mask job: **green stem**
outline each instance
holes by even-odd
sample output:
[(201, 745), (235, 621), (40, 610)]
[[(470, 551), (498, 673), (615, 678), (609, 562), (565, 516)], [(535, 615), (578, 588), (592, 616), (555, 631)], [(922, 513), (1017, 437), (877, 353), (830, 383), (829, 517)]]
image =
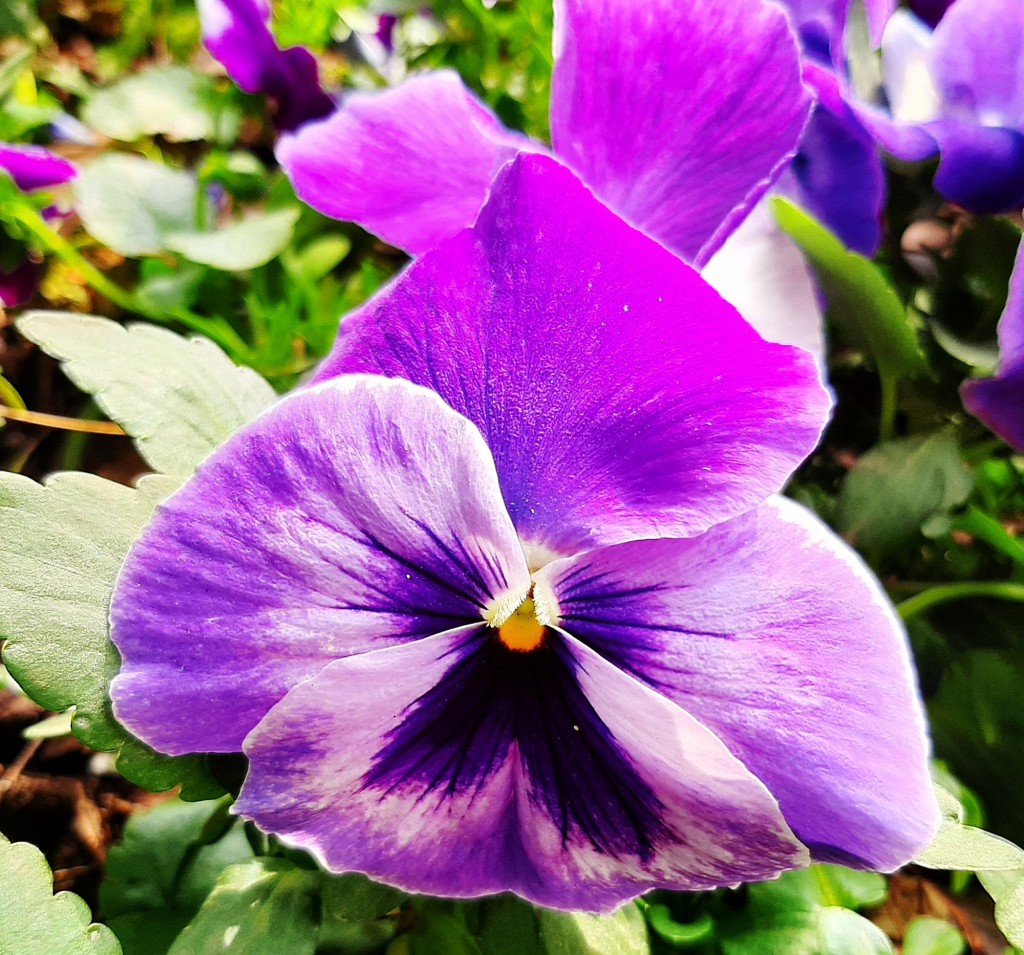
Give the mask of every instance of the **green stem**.
[(1024, 584), (1004, 581), (978, 581), (946, 584), (933, 587), (900, 603), (897, 608), (904, 622), (944, 602), (973, 597), (988, 597), (1024, 603)]
[(248, 345), (223, 319), (200, 316), (185, 309), (176, 309), (165, 313), (148, 305), (133, 294), (110, 280), (69, 242), (49, 226), (32, 205), (18, 204), (4, 213), (20, 224), (45, 251), (55, 256), (78, 273), (96, 291), (120, 308), (143, 316), (153, 321), (166, 324), (176, 321), (217, 343), (234, 358), (244, 359), (249, 353)]
[(880, 442), (894, 440), (896, 432), (896, 419), (898, 411), (898, 377), (887, 372), (880, 373), (881, 401), (879, 432)]

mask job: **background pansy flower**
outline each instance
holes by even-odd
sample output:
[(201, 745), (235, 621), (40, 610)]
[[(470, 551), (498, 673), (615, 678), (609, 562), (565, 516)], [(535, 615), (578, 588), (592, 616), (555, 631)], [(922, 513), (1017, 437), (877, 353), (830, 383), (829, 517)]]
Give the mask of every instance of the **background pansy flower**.
[(1024, 251), (1018, 251), (1017, 259), (1011, 278), (1007, 304), (999, 324), (1000, 364), (994, 377), (966, 382), (962, 389), (963, 400), (967, 409), (1017, 450), (1024, 452)]
[(293, 130), (305, 123), (328, 115), (336, 108), (333, 99), (320, 88), (317, 62), (309, 51), (301, 47), (279, 49), (269, 26), (271, 11), (269, 0), (197, 0), (204, 44), (212, 55), (225, 66), (234, 81), (244, 92), (266, 96), (274, 106), (273, 120), (276, 127), (284, 131)]
[(127, 558), (112, 600), (110, 626), (125, 665), (111, 687), (117, 717), (154, 747), (169, 753), (245, 751), (251, 764), (235, 810), (338, 871), (356, 870), (417, 892), (465, 898), (508, 889), (549, 907), (607, 910), (653, 886), (698, 889), (769, 877), (815, 858), (893, 869), (927, 842), (938, 821), (927, 771), (927, 741), (904, 636), (880, 589), (850, 550), (806, 511), (774, 495), (818, 438), (830, 406), (811, 355), (765, 341), (688, 266), (601, 205), (563, 165), (526, 154), (502, 171), (476, 224), (425, 255), (350, 320), (319, 382), (282, 400), (211, 455), (182, 489), (163, 503)]
[[(76, 174), (76, 168), (72, 163), (41, 147), (0, 143), (0, 172), (9, 175), (17, 188), (23, 192), (29, 193), (48, 189), (69, 182)], [(14, 261), (0, 261), (0, 306), (14, 307), (28, 300), (36, 289), (41, 266), (26, 257), (19, 247)], [(54, 209), (45, 211), (44, 215), (51, 219), (60, 214)]]
[[(810, 96), (801, 82), (797, 44), (783, 11), (765, 0), (658, 2), (557, 0), (551, 115), (554, 154), (573, 169), (615, 211), (688, 261), (701, 266), (734, 235), (736, 241), (710, 279), (764, 335), (822, 353), (822, 320), (810, 275), (795, 247), (759, 213), (742, 229), (738, 228), (794, 152), (808, 115)], [(356, 223), (416, 256), (474, 221), (497, 171), (520, 151), (547, 151), (545, 146), (509, 129), (450, 70), (416, 74), (386, 92), (347, 92), (333, 114), (280, 139), (276, 153), (301, 198), (323, 214)], [(234, 60), (224, 58), (225, 67), (234, 75)], [(254, 45), (245, 54), (254, 57), (260, 48)]]
[(936, 190), (945, 198), (977, 214), (1000, 213), (1024, 208), (1024, 35), (1024, 5), (1015, 0), (957, 0), (946, 9), (934, 30), (908, 10), (897, 10), (886, 28), (882, 48), (884, 90), (891, 114), (864, 109), (860, 111), (883, 146), (895, 156), (908, 162), (940, 157), (934, 181)]

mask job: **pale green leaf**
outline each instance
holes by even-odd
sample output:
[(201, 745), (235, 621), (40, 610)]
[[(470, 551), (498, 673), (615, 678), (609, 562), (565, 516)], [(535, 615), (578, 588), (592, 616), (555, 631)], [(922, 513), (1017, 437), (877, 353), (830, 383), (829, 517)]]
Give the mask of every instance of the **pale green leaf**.
[(772, 209), (779, 225), (800, 247), (815, 270), (827, 298), (829, 317), (842, 327), (848, 338), (865, 349), (883, 374), (890, 378), (922, 376), (928, 371), (920, 349), (916, 330), (909, 322), (906, 308), (879, 268), (866, 258), (845, 248), (837, 237), (812, 217), (786, 200), (778, 197), (772, 200)]
[(193, 175), (140, 157), (116, 153), (106, 153), (85, 167), (73, 182), (75, 208), (88, 232), (96, 239), (123, 255), (134, 256), (156, 254), (166, 249), (166, 236), (171, 233), (194, 229), (197, 221), (198, 186)]
[(225, 870), (195, 918), (181, 933), (169, 950), (168, 955), (313, 955), (316, 949), (319, 923), (318, 873), (301, 869), (282, 859), (261, 858), (232, 866)]
[(649, 955), (650, 947), (646, 924), (642, 914), (636, 904), (629, 904), (609, 915), (595, 915), (544, 910), (540, 911), (540, 936), (548, 955)]
[(106, 685), (119, 667), (118, 655), (107, 635), (108, 606), (113, 584), (129, 546), (144, 525), (158, 501), (174, 490), (179, 481), (158, 474), (141, 479), (137, 488), (125, 487), (89, 474), (67, 472), (53, 475), (42, 485), (20, 475), (0, 472), (0, 541), (16, 541), (18, 546), (0, 548), (0, 638), (3, 642), (3, 662), (20, 685), (38, 704), (58, 713), (74, 707), (73, 733), (88, 746), (100, 750), (119, 750), (119, 769), (133, 780), (154, 789), (165, 789), (191, 778), (198, 786), (204, 777), (201, 757), (169, 758), (153, 754), (112, 718)]
[(1024, 868), (1024, 850), (1008, 840), (979, 828), (944, 821), (932, 842), (914, 859), (915, 863), (929, 868), (947, 870), (1003, 870)]
[(78, 387), (94, 396), (97, 404), (133, 438), (146, 461), (158, 471), (185, 478), (192, 474), (198, 462), (231, 434), (266, 408), (275, 398), (272, 388), (255, 371), (235, 365), (216, 345), (204, 338), (186, 339), (164, 328), (141, 324), (124, 327), (108, 319), (58, 312), (29, 312), (17, 321), (18, 330), (50, 355), (62, 361), (65, 373)]
[(191, 261), (225, 271), (243, 271), (263, 265), (279, 255), (289, 244), (301, 210), (293, 207), (255, 215), (213, 232), (188, 231), (171, 233), (166, 239), (167, 248), (179, 253)]
[(1024, 948), (1024, 878), (1019, 878), (1010, 887), (995, 898), (995, 919), (998, 926), (1009, 942), (1018, 948)]
[(964, 938), (955, 926), (935, 917), (921, 916), (913, 920), (907, 928), (903, 938), (902, 955), (963, 955), (967, 946)]
[(196, 141), (212, 138), (215, 131), (214, 118), (209, 105), (214, 87), (213, 80), (183, 66), (151, 67), (97, 91), (84, 106), (81, 116), (86, 125), (108, 137), (130, 143), (145, 136), (162, 135), (171, 141)]
[(817, 914), (820, 943), (819, 955), (891, 955), (894, 951), (891, 941), (878, 926), (852, 911), (839, 907), (825, 907)]
[(0, 833), (0, 945), (0, 955), (120, 955), (121, 949), (114, 935), (104, 926), (91, 924), (91, 915), (84, 901), (71, 893), (63, 892), (54, 895), (52, 874), (41, 852), (34, 846), (24, 843), (11, 843)]

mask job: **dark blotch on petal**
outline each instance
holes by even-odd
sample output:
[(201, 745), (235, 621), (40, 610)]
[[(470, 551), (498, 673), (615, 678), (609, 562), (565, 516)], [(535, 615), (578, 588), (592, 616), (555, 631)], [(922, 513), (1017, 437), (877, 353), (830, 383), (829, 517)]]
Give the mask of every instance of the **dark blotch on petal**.
[(529, 653), (510, 651), (485, 627), (468, 638), (475, 646), (408, 710), (405, 720), (387, 738), (362, 786), (390, 791), (415, 780), (423, 784), (423, 799), (434, 793), (441, 799), (460, 791), (479, 790), (504, 762), (513, 743), (518, 744), (519, 757), (529, 781), (533, 806), (546, 814), (561, 831), (563, 843), (588, 843), (602, 853), (650, 858), (662, 834), (662, 805), (583, 694), (576, 676), (576, 665), (557, 633), (548, 630), (543, 646)]

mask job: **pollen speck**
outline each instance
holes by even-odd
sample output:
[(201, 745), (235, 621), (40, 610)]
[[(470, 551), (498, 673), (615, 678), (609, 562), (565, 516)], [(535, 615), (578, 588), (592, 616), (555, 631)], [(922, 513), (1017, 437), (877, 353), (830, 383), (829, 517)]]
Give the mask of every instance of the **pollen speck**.
[(537, 619), (534, 601), (528, 597), (507, 620), (498, 629), (499, 639), (508, 649), (519, 652), (530, 652), (540, 647), (544, 640), (545, 628)]

